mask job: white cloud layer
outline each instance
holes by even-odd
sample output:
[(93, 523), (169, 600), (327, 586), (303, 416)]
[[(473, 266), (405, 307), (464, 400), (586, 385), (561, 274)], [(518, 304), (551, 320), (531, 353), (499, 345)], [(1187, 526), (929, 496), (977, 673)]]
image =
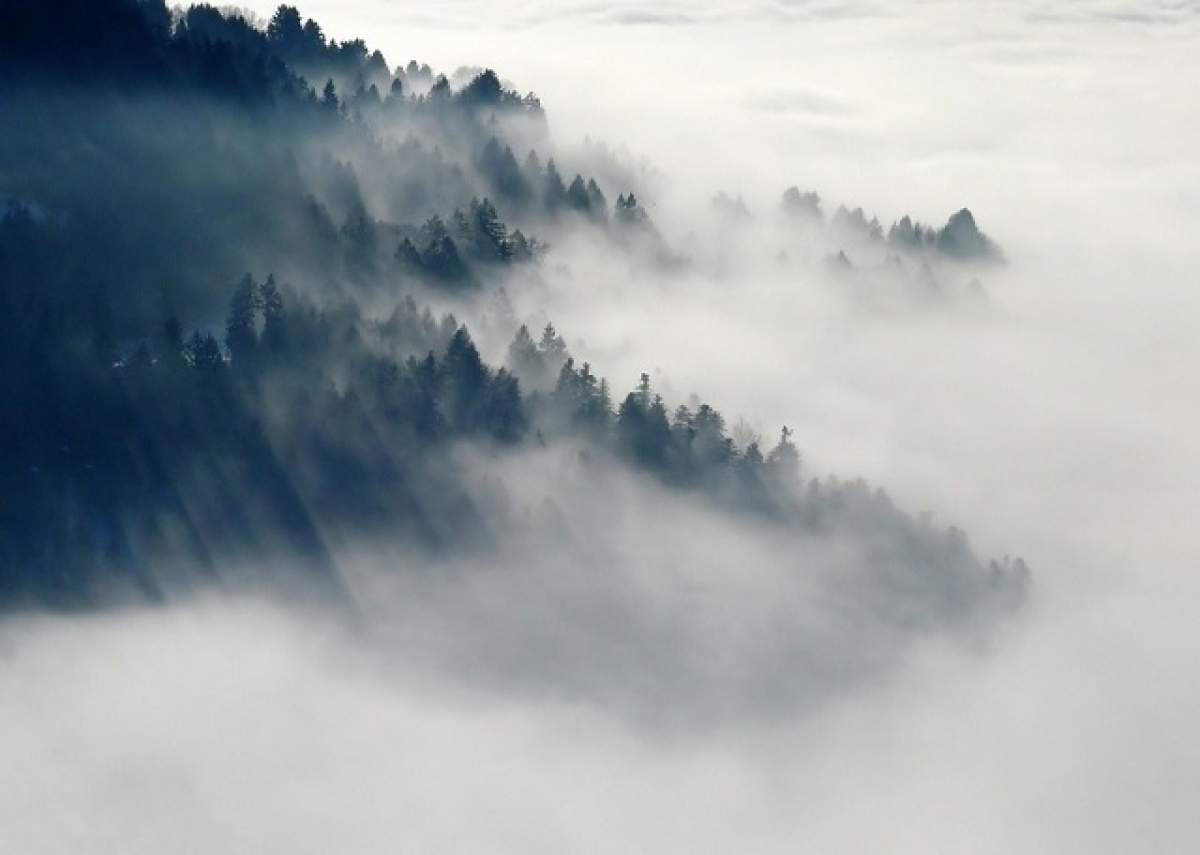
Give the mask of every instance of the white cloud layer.
[[(0, 625), (0, 850), (25, 853), (628, 852), (1194, 853), (1200, 845), (1200, 681), (1196, 674), (1200, 483), (1197, 394), (1200, 245), (1200, 5), (1160, 2), (558, 4), (550, 2), (406, 4), (313, 0), (301, 7), (339, 37), (363, 36), (396, 63), (414, 57), (444, 69), (485, 64), (544, 97), (556, 139), (567, 145), (590, 134), (649, 157), (668, 178), (652, 216), (683, 246), (718, 189), (739, 193), (764, 217), (791, 183), (892, 220), (907, 212), (934, 223), (967, 204), (1012, 262), (988, 278), (984, 311), (869, 311), (764, 261), (725, 280), (701, 273), (659, 283), (588, 265), (586, 250), (562, 246), (564, 270), (533, 303), (513, 294), (519, 313), (547, 312), (577, 350), (624, 391), (646, 369), (677, 402), (693, 391), (767, 432), (792, 424), (813, 467), (883, 483), (900, 503), (962, 525), (984, 555), (1019, 550), (1035, 569), (1037, 595), (1026, 612), (981, 648), (928, 636), (887, 679), (859, 683), (795, 717), (725, 717), (717, 727), (664, 726), (603, 691), (494, 691), (492, 683), (530, 673), (503, 658), (532, 644), (467, 597), (396, 623), (381, 639), (250, 601), (85, 618), (29, 618)], [(653, 686), (611, 680), (642, 702), (661, 686), (661, 673), (635, 658), (614, 660)], [(570, 641), (595, 643), (583, 620), (547, 635), (570, 664)], [(474, 621), (491, 650), (439, 646)], [(777, 663), (746, 641), (732, 670)], [(739, 544), (720, 542), (712, 564), (737, 569)], [(717, 608), (684, 621), (690, 632), (719, 627)], [(718, 695), (733, 684), (717, 669), (700, 684)]]

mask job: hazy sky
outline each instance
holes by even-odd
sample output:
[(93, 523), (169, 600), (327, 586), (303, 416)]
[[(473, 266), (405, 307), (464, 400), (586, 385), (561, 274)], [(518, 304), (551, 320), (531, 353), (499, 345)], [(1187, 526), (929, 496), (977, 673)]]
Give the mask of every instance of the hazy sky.
[[(655, 218), (678, 241), (699, 226), (701, 201), (724, 188), (766, 213), (791, 183), (892, 220), (907, 212), (936, 223), (966, 204), (1011, 261), (989, 279), (986, 311), (876, 313), (787, 285), (765, 265), (745, 267), (735, 281), (656, 282), (591, 271), (572, 258), (540, 299), (573, 346), (625, 391), (645, 369), (679, 397), (695, 392), (768, 432), (790, 423), (813, 469), (881, 482), (905, 506), (963, 526), (983, 555), (1020, 552), (1034, 568), (1036, 593), (1025, 614), (977, 649), (931, 639), (894, 677), (844, 693), (810, 716), (723, 726), (701, 737), (646, 728), (589, 696), (475, 690), (453, 654), (455, 678), (406, 660), (363, 653), (358, 639), (261, 605), (198, 605), (166, 612), (0, 625), (0, 696), (26, 700), (0, 706), (0, 837), (13, 852), (472, 852), (1193, 853), (1200, 847), (1199, 603), (1200, 403), (1197, 392), (1200, 243), (1200, 4), (1184, 2), (715, 2), (707, 3), (479, 2), (405, 3), (358, 0), (301, 5), (336, 37), (362, 36), (395, 64), (415, 58), (443, 70), (485, 64), (544, 99), (556, 142), (568, 147), (590, 134), (650, 159), (667, 177)], [(472, 590), (446, 616), (444, 629), (494, 620)], [(438, 634), (428, 615), (406, 624), (409, 642)], [(628, 519), (616, 528), (639, 546), (656, 536)], [(679, 508), (679, 524), (711, 532), (705, 519)], [(712, 560), (736, 564), (736, 543)]]

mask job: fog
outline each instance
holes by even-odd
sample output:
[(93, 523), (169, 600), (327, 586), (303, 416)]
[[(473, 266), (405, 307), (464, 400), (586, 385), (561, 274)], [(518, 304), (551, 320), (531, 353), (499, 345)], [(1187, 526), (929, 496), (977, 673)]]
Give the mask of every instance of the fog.
[[(485, 527), (514, 533), (501, 547), (438, 557), (402, 541), (331, 542), (353, 609), (340, 619), (260, 593), (207, 594), (174, 604), (79, 615), (18, 615), (0, 621), (1, 845), (12, 852), (902, 852), (1056, 853), (1193, 852), (1200, 843), (1195, 604), (1200, 600), (1200, 543), (1190, 519), (1200, 497), (1195, 381), (1200, 219), (1200, 9), (1189, 3), (920, 3), (492, 4), (458, 1), (420, 9), (381, 2), (311, 2), (301, 9), (339, 39), (362, 35), (394, 64), (413, 58), (443, 70), (484, 65), (541, 97), (564, 162), (591, 136), (653, 165), (657, 177), (636, 189), (667, 246), (693, 260), (677, 269), (634, 255), (612, 262), (600, 240), (563, 229), (540, 271), (506, 283), (513, 316), (533, 327), (552, 319), (578, 360), (588, 360), (622, 398), (644, 370), (672, 408), (694, 394), (771, 440), (783, 423), (794, 429), (806, 475), (867, 478), (906, 511), (963, 528), (980, 557), (1022, 554), (1034, 572), (1029, 596), (1013, 611), (939, 588), (913, 589), (903, 560), (871, 566), (858, 530), (801, 540), (583, 456), (568, 442), (503, 457), (461, 447), (455, 462), (482, 491)], [(964, 206), (1005, 253), (1003, 265), (940, 264), (941, 297), (881, 289), (871, 261), (847, 248), (861, 281), (829, 271), (838, 237), (805, 238), (779, 211), (788, 185), (820, 193), (827, 217), (841, 203), (889, 224), (906, 214), (936, 227)], [(456, 302), (490, 360), (501, 361), (511, 333), (485, 317), (496, 305)], [(756, 227), (741, 238), (708, 204), (719, 190), (743, 198)]]

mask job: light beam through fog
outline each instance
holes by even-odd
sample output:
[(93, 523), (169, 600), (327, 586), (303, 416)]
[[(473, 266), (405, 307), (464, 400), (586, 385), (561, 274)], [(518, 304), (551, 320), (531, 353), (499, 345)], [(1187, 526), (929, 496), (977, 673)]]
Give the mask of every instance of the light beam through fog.
[[(364, 38), (368, 54), (303, 53), (307, 31), (277, 26), (269, 42), (313, 88), (312, 104), (278, 67), (259, 72), (218, 15), (150, 19), (186, 47), (140, 64), (136, 38), (109, 54), (90, 37), (116, 28), (123, 0), (100, 2), (69, 39), (80, 64), (34, 51), (21, 6), (0, 3), (5, 138), (0, 145), (0, 261), (9, 442), (0, 489), (0, 747), (0, 850), (58, 852), (1192, 852), (1200, 843), (1195, 620), (1200, 441), (1195, 438), (1200, 196), (1200, 8), (1170, 3), (946, 3), (448, 4), (423, 8), (364, 0), (302, 6), (331, 39)], [(252, 2), (252, 24), (265, 29), (277, 4)]]

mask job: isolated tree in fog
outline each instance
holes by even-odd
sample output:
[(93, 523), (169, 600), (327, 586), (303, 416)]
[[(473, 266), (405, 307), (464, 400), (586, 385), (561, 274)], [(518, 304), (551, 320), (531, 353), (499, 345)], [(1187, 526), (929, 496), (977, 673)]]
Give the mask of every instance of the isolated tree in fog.
[(778, 443), (768, 456), (766, 463), (769, 470), (779, 483), (790, 486), (795, 486), (799, 482), (800, 466), (800, 455), (795, 445), (792, 441), (793, 431), (786, 426), (781, 429), (781, 435)]

